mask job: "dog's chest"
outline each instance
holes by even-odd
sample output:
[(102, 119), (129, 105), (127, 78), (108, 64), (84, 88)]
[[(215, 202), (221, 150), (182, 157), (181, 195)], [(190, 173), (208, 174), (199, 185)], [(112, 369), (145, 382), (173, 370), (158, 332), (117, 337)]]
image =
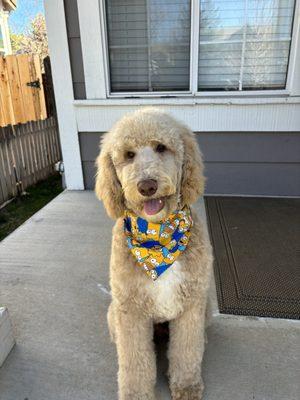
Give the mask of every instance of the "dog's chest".
[(148, 284), (146, 286), (146, 294), (151, 300), (153, 307), (152, 311), (155, 319), (159, 322), (161, 320), (169, 320), (174, 318), (183, 310), (183, 302), (180, 294), (181, 292), (180, 288), (184, 281), (184, 273), (182, 269), (182, 265), (179, 261), (175, 261), (173, 265), (166, 271), (155, 281), (153, 282), (149, 280)]

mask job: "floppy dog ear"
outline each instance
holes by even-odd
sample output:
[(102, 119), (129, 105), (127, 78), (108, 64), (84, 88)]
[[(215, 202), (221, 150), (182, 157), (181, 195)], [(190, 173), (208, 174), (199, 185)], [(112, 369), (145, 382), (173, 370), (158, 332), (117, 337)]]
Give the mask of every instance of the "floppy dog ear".
[(104, 206), (109, 216), (114, 219), (121, 217), (123, 215), (125, 207), (124, 206), (124, 198), (122, 188), (117, 176), (108, 147), (105, 136), (102, 144), (100, 153), (96, 161), (97, 173), (96, 175), (95, 192), (98, 198), (103, 201)]
[(184, 157), (182, 169), (181, 188), (181, 205), (191, 205), (203, 194), (204, 190), (205, 182), (205, 178), (203, 175), (204, 166), (203, 168), (202, 156), (194, 133), (186, 128), (181, 135), (184, 147)]

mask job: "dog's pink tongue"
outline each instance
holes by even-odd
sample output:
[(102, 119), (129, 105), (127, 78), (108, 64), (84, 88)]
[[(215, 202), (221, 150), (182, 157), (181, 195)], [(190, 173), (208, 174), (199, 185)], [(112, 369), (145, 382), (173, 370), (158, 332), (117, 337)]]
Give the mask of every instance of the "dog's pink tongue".
[(164, 206), (164, 203), (162, 199), (153, 199), (146, 201), (144, 204), (144, 212), (149, 215), (153, 215), (159, 213), (157, 212), (161, 211)]

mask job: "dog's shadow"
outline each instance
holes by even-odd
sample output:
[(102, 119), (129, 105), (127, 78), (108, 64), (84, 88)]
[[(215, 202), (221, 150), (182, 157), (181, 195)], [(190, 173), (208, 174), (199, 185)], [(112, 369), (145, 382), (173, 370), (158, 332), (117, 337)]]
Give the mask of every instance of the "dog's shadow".
[(157, 385), (156, 392), (158, 400), (162, 400), (171, 399), (169, 389), (167, 371), (168, 373), (168, 364), (167, 353), (169, 338), (169, 329), (168, 322), (160, 324), (154, 324), (154, 341), (156, 353), (157, 369)]

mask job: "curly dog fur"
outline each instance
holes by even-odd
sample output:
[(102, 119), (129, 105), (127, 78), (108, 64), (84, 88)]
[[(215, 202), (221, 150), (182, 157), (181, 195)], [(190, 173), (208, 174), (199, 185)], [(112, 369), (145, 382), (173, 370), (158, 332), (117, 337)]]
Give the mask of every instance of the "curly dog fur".
[[(145, 108), (125, 116), (103, 137), (100, 155), (97, 160), (96, 194), (103, 202), (108, 214), (116, 220), (113, 232), (110, 266), (110, 282), (112, 293), (112, 300), (108, 313), (108, 323), (112, 339), (116, 344), (119, 363), (118, 379), (120, 400), (155, 400), (156, 366), (153, 338), (153, 323), (169, 321), (170, 336), (168, 349), (170, 390), (174, 400), (198, 400), (202, 399), (203, 385), (201, 374), (201, 365), (204, 349), (206, 299), (212, 266), (212, 254), (210, 244), (201, 222), (193, 208), (192, 215), (194, 222), (189, 243), (186, 249), (172, 266), (154, 282), (141, 270), (137, 268), (127, 246), (123, 229), (123, 215), (125, 209), (130, 209), (140, 216), (150, 221), (156, 222), (167, 216), (174, 210), (186, 205), (190, 206), (203, 194), (204, 184), (202, 157), (193, 133), (185, 126), (166, 113), (154, 108)], [(154, 215), (146, 215), (143, 206), (146, 199), (138, 190), (137, 185), (142, 179), (155, 179), (158, 184), (157, 192), (151, 198), (164, 198), (164, 208)], [(163, 145), (163, 152), (158, 150), (158, 145)]]

